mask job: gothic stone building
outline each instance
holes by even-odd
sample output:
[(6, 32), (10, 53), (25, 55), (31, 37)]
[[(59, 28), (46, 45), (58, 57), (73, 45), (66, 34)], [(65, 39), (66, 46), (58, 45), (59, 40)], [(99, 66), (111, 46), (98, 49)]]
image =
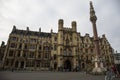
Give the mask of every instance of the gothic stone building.
[(0, 48), (0, 71), (2, 68), (3, 64), (3, 60), (5, 49), (6, 46), (4, 41), (2, 41)]
[[(47, 70), (51, 69), (55, 70), (59, 70), (59, 68), (71, 70), (75, 69), (77, 67), (82, 70), (91, 69), (94, 67), (93, 59), (95, 54), (94, 51), (94, 42), (93, 37), (90, 37), (89, 34), (84, 35), (86, 36), (80, 36), (82, 35), (78, 32), (77, 31), (77, 24), (74, 20), (71, 24), (71, 27), (73, 28), (68, 28), (64, 27), (64, 22), (61, 18), (58, 22), (58, 31), (59, 32), (55, 33), (51, 30), (49, 33), (43, 32), (42, 33), (40, 28), (38, 32), (37, 31), (33, 31), (29, 30), (29, 27), (27, 27), (27, 30), (20, 30), (13, 26), (13, 29), (9, 36), (9, 38), (6, 47), (4, 58), (4, 68), (8, 69), (12, 68), (17, 69), (37, 70)], [(113, 62), (113, 55), (112, 57), (113, 50), (104, 34), (100, 39), (99, 37), (99, 44), (102, 57), (104, 60), (104, 66), (108, 66), (112, 64)]]

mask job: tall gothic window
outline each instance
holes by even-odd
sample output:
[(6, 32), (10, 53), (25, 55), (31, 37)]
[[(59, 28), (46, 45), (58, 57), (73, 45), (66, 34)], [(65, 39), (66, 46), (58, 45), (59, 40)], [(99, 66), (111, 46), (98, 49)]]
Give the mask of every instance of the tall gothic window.
[(54, 50), (57, 50), (57, 46), (55, 44), (54, 46)]
[(22, 47), (22, 44), (19, 44), (19, 49), (23, 48)]
[(57, 57), (55, 53), (54, 55), (54, 59), (55, 61)]
[(44, 58), (48, 58), (48, 53), (45, 53)]
[(35, 57), (34, 52), (30, 52), (29, 54), (29, 58), (34, 58)]
[(11, 39), (9, 40), (13, 41), (17, 41), (17, 37), (11, 37)]
[(30, 49), (36, 49), (36, 45), (30, 45)]
[(61, 47), (60, 52), (61, 55), (63, 52)]
[(9, 57), (13, 57), (14, 53), (14, 51), (9, 51)]
[(21, 57), (20, 56), (21, 51), (18, 51), (17, 56), (17, 57)]
[(64, 48), (64, 55), (67, 55), (67, 52)]
[(39, 52), (38, 57), (39, 58), (41, 58), (41, 52)]
[(69, 39), (66, 39), (66, 45), (69, 45)]
[(37, 67), (40, 67), (40, 62), (35, 62), (37, 63)]
[(39, 50), (41, 50), (42, 49), (40, 44), (39, 46)]
[(72, 50), (70, 49), (69, 48), (68, 55), (72, 55)]
[(54, 40), (57, 41), (57, 37), (55, 37)]
[(25, 44), (24, 49), (27, 49), (27, 44)]
[(11, 43), (10, 47), (12, 48), (16, 48), (16, 44), (15, 43)]

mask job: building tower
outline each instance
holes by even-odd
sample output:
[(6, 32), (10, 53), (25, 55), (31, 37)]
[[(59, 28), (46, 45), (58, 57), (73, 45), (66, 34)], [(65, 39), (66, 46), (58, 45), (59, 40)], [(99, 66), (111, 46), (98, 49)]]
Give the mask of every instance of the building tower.
[(93, 30), (94, 38), (95, 52), (94, 63), (95, 61), (95, 67), (93, 69), (93, 73), (98, 74), (104, 73), (102, 72), (104, 71), (103, 67), (100, 54), (99, 41), (98, 35), (97, 32), (96, 24), (97, 18), (95, 14), (94, 7), (93, 9), (92, 1), (90, 1), (90, 21), (92, 22)]
[[(60, 56), (63, 50), (63, 32), (64, 20), (63, 19), (59, 19), (58, 24), (58, 43), (57, 50), (58, 52), (57, 57), (59, 54)], [(57, 59), (58, 62), (57, 67), (61, 67), (62, 65), (62, 60), (61, 59), (62, 57), (61, 56), (57, 58)]]

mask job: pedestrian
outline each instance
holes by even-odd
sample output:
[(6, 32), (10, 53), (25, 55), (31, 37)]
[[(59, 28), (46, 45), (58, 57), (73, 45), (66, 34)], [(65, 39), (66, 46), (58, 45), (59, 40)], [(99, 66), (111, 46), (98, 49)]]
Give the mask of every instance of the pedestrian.
[(110, 71), (108, 67), (107, 69), (105, 77), (105, 80), (111, 80), (109, 79), (110, 73)]
[(112, 69), (110, 68), (108, 68), (106, 72), (105, 80), (114, 80), (115, 76), (115, 75)]
[(111, 68), (110, 71), (110, 77), (111, 75), (110, 80), (114, 80), (115, 76), (115, 74), (113, 70)]
[(113, 64), (111, 68), (115, 75), (116, 78), (117, 76), (117, 72), (118, 74), (116, 66), (114, 65)]

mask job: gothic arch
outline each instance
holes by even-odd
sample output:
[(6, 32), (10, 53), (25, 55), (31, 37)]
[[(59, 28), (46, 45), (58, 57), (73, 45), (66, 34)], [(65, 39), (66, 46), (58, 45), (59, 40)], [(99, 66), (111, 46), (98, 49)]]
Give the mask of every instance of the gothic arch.
[(19, 63), (18, 59), (15, 63), (15, 68), (18, 68), (19, 64)]
[(25, 63), (26, 62), (22, 61), (21, 62), (20, 68), (24, 68)]
[(71, 61), (68, 59), (64, 61), (64, 67), (65, 71), (66, 69), (70, 71), (71, 71), (72, 67)]

